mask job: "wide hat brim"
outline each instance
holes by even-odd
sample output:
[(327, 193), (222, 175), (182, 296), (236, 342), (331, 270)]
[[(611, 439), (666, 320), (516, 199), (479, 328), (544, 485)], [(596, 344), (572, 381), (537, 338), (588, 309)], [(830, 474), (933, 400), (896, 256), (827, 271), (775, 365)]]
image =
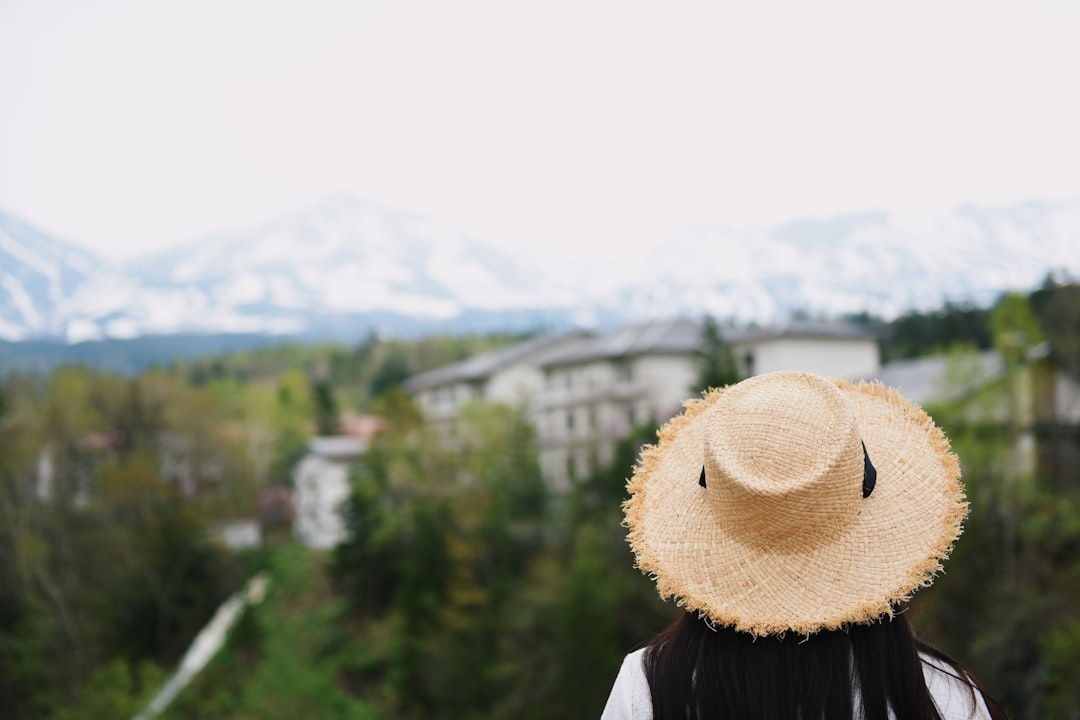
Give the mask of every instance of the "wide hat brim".
[(722, 398), (726, 389), (712, 390), (702, 398), (686, 402), (685, 411), (658, 431), (658, 444), (645, 447), (627, 487), (631, 497), (624, 504), (628, 540), (641, 570), (653, 577), (662, 598), (674, 597), (685, 609), (696, 611), (713, 623), (758, 635), (809, 634), (890, 615), (920, 587), (930, 584), (960, 533), (967, 512), (958, 462), (942, 432), (922, 409), (880, 383), (851, 383), (833, 380), (854, 414), (860, 436), (877, 472), (877, 483), (855, 518), (792, 543), (765, 543), (739, 535), (720, 521), (697, 477), (702, 473), (705, 420), (710, 408)]

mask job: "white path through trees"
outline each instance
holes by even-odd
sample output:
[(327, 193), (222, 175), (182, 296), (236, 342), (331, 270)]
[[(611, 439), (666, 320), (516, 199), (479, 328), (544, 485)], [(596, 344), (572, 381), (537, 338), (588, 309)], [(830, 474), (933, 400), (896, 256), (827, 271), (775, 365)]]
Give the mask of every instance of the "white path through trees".
[(202, 670), (222, 646), (229, 632), (249, 605), (258, 605), (263, 599), (269, 584), (269, 576), (264, 572), (260, 572), (250, 579), (244, 588), (230, 596), (219, 608), (212, 619), (195, 638), (173, 676), (160, 688), (146, 708), (136, 716), (133, 720), (150, 720), (163, 712), (198, 672)]

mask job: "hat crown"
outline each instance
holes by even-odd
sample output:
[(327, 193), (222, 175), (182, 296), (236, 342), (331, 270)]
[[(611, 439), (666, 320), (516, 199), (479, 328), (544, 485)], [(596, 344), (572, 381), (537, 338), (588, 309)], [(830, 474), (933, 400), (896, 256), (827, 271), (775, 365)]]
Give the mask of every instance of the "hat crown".
[(749, 543), (765, 542), (771, 545), (802, 541), (808, 534), (840, 533), (861, 509), (864, 453), (854, 412), (834, 383), (809, 373), (785, 372), (758, 376), (728, 388), (708, 412), (703, 436), (708, 498), (720, 523)]

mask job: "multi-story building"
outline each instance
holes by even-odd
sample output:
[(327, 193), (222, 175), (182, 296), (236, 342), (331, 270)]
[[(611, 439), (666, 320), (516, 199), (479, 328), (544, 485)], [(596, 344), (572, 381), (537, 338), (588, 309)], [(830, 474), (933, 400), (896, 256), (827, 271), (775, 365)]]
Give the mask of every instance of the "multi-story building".
[(482, 401), (526, 408), (541, 390), (544, 382), (539, 364), (549, 355), (586, 337), (584, 331), (560, 334), (541, 335), (516, 344), (474, 356), (460, 362), (415, 375), (407, 380), (404, 387), (413, 396), (424, 415), (426, 421), (439, 432), (444, 441), (453, 442), (457, 435), (457, 423), (461, 407), (471, 401)]
[(680, 410), (682, 401), (696, 392), (694, 382), (699, 370), (701, 347), (701, 326), (693, 321), (682, 318), (634, 325), (582, 340), (546, 358), (540, 366), (545, 380), (542, 390), (534, 401), (532, 415), (537, 431), (541, 469), (545, 478), (556, 488), (565, 487), (572, 478), (584, 476), (610, 461), (617, 443), (628, 435), (636, 425), (655, 424), (671, 417)]
[[(546, 358), (541, 364), (545, 377), (544, 390), (533, 403), (533, 416), (537, 427), (541, 466), (545, 477), (557, 487), (566, 485), (572, 477), (583, 477), (611, 461), (616, 445), (637, 425), (659, 425), (680, 412), (685, 399), (701, 391), (697, 384), (702, 354), (702, 324), (682, 317), (629, 326), (573, 344)], [(857, 377), (878, 370), (878, 351), (874, 337), (864, 329), (844, 324), (800, 321), (761, 329), (723, 331), (725, 337), (743, 377), (780, 370), (802, 370), (830, 376)]]
[[(578, 332), (540, 337), (410, 378), (405, 388), (413, 394), (429, 422), (439, 428), (445, 438), (453, 440), (459, 409), (468, 400), (502, 402), (524, 408), (537, 431), (541, 470), (554, 488), (565, 488), (572, 478), (585, 476), (610, 461), (618, 442), (629, 435), (635, 425), (658, 425), (681, 411), (682, 401), (700, 391), (696, 386), (702, 355), (702, 324), (683, 317), (631, 325), (605, 333)], [(754, 330), (728, 330), (723, 333), (744, 376), (780, 370), (805, 370), (831, 376), (854, 377), (870, 375), (878, 370), (877, 342), (869, 332), (851, 326), (816, 322), (793, 322), (786, 325)]]

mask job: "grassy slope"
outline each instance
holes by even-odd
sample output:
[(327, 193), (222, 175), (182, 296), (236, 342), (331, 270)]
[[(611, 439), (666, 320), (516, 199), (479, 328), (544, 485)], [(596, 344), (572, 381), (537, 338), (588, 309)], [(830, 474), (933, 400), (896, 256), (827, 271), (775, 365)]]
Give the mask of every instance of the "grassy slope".
[(350, 695), (345, 686), (373, 662), (355, 629), (345, 626), (342, 602), (330, 589), (324, 568), (329, 555), (292, 545), (270, 549), (267, 562), (273, 582), (262, 606), (249, 611), (234, 629), (225, 647), (162, 716), (162, 720), (190, 720), (207, 717), (236, 720), (289, 718), (363, 719), (380, 717), (372, 705)]

